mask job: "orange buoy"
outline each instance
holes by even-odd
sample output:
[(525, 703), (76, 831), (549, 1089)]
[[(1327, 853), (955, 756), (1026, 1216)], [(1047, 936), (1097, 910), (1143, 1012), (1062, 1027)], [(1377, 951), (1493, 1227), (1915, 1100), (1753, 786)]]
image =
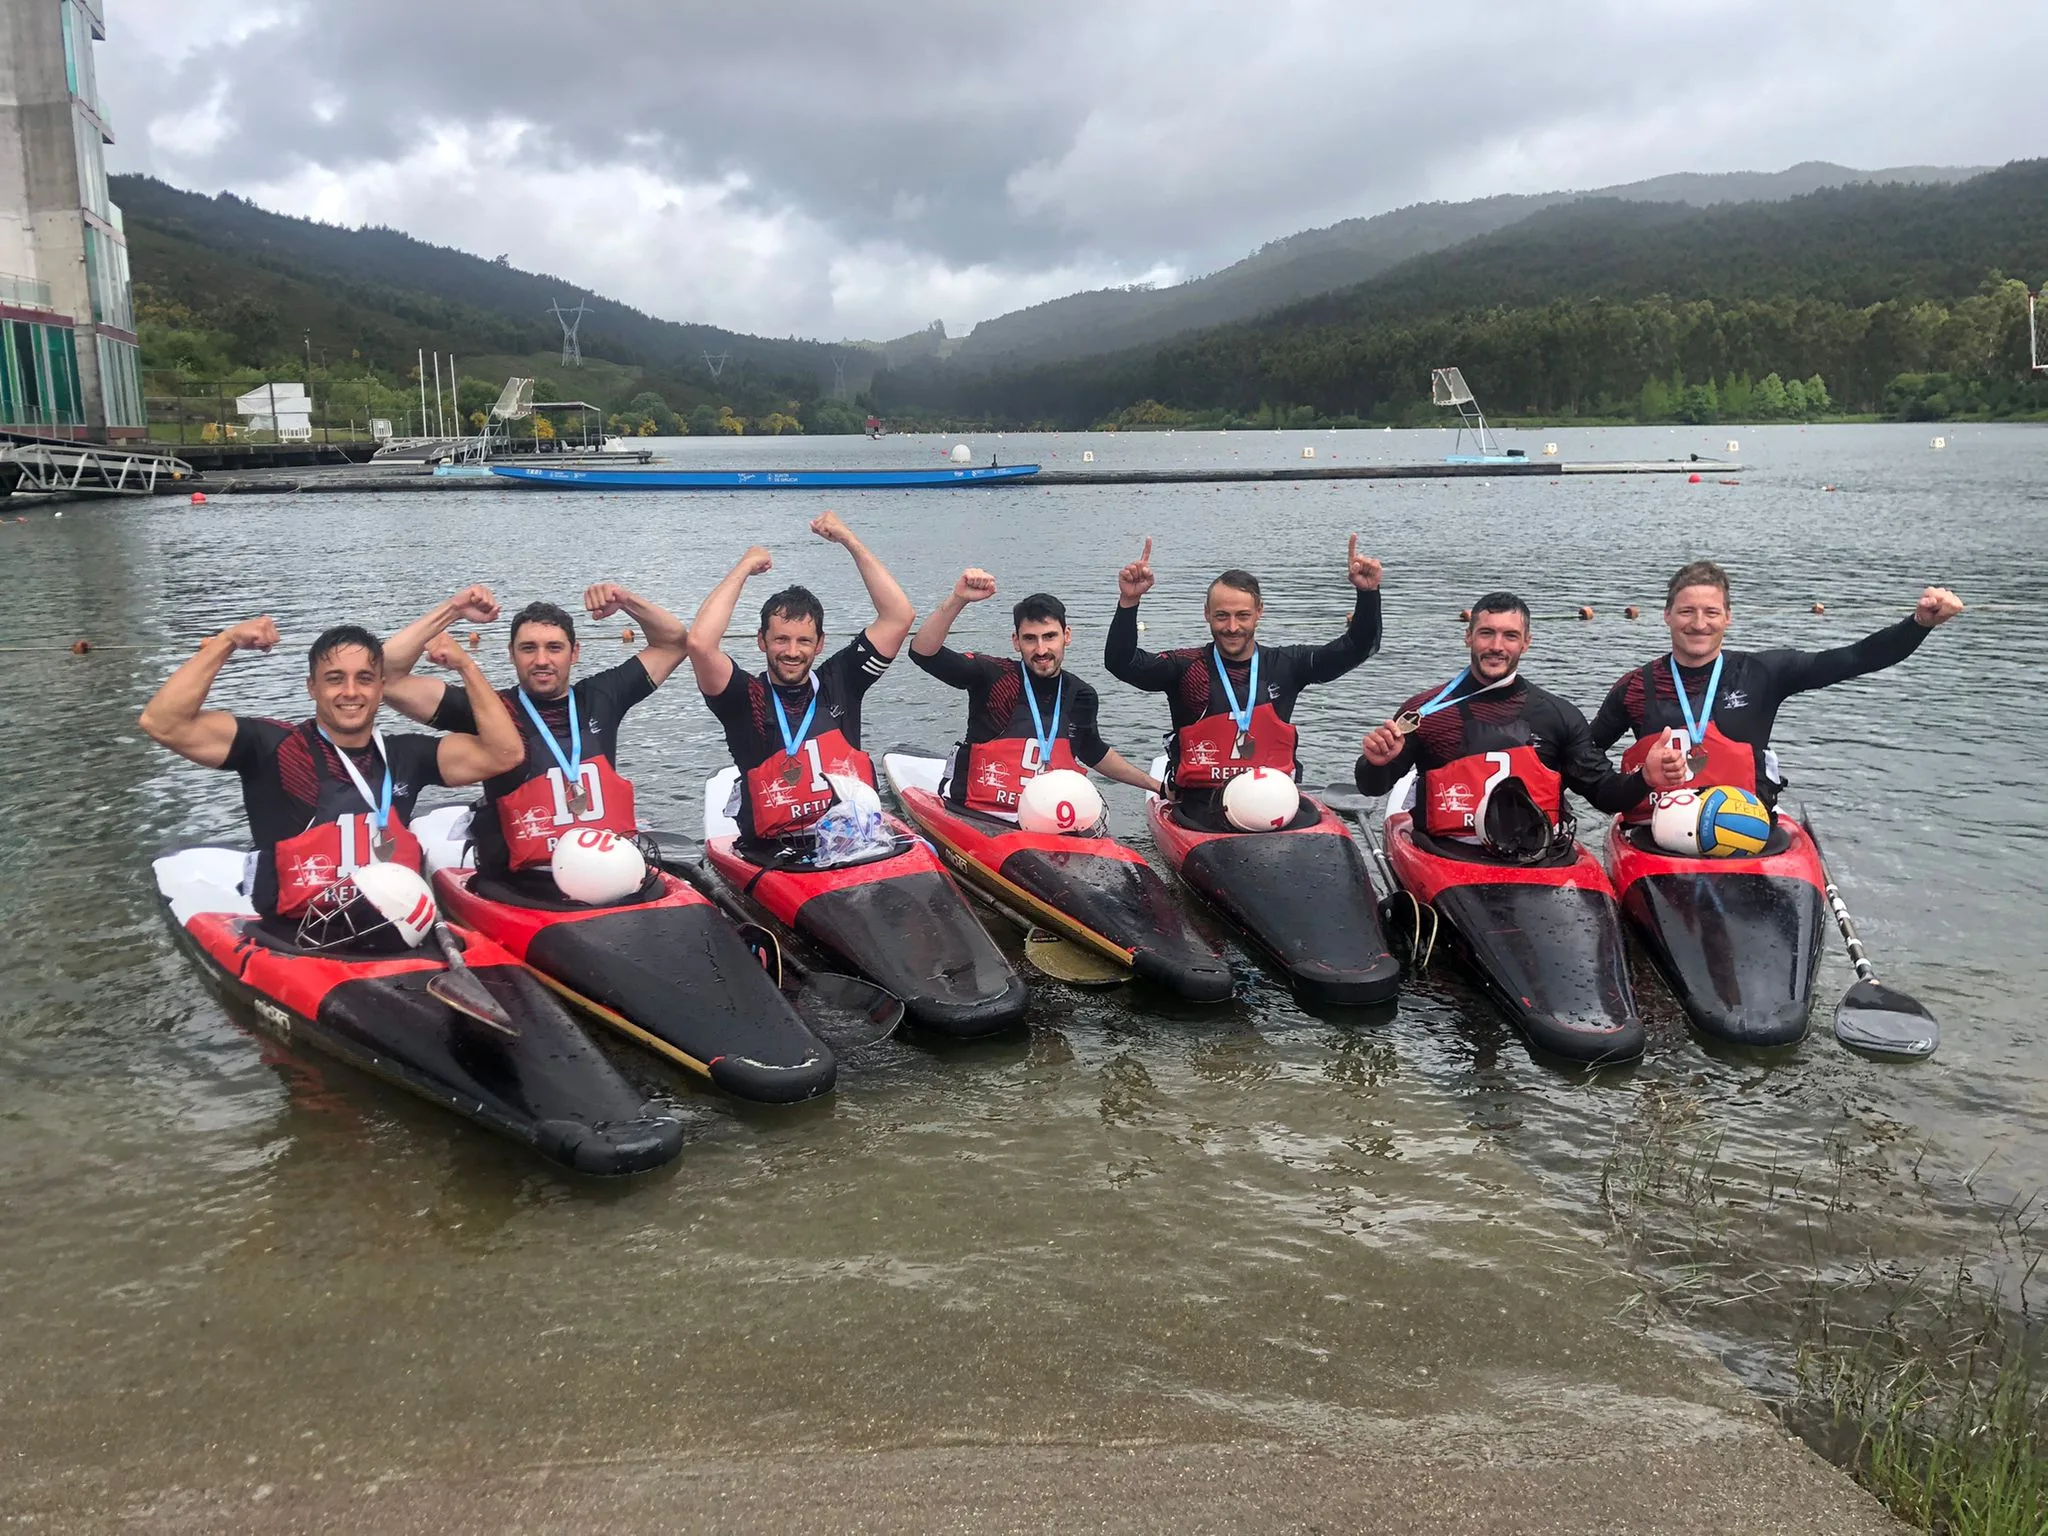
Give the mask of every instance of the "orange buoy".
[(70, 651), (74, 654), (83, 655), (88, 653), (92, 650), (91, 642), (84, 638), (80, 638), (71, 644)]
[(1822, 614), (1826, 611), (1824, 603), (1816, 602), (1811, 605), (1810, 611), (1814, 614)]
[(622, 643), (630, 644), (635, 640), (635, 633), (632, 627), (628, 626), (623, 629), (620, 637)]
[(480, 632), (475, 631), (471, 631), (467, 638), (467, 644), (472, 649), (476, 649), (480, 648), (482, 638)]
[(1468, 608), (1463, 608), (1459, 612), (1458, 616), (1461, 622), (1470, 623), (1472, 616), (1471, 610)]
[(1628, 605), (1624, 611), (1625, 617), (1631, 620), (1637, 619), (1640, 615), (1640, 611), (1638, 607), (1634, 605)]
[(1594, 609), (1590, 606), (1582, 606), (1577, 609), (1577, 617), (1583, 620), (1591, 620), (1594, 616)]

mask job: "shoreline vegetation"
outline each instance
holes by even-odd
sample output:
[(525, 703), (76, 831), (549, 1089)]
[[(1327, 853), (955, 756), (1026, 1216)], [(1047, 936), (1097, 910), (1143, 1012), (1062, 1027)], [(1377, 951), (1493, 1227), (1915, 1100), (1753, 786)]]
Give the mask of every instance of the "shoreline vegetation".
[[(1832, 1134), (1806, 1166), (1748, 1166), (1706, 1122), (1700, 1105), (1683, 1092), (1657, 1086), (1644, 1096), (1637, 1118), (1618, 1129), (1599, 1181), (1611, 1244), (1639, 1285), (1630, 1307), (1645, 1325), (1676, 1323), (1718, 1348), (1725, 1363), (1810, 1447), (1849, 1471), (1897, 1516), (1920, 1528), (1981, 1536), (2039, 1536), (2048, 1529), (2048, 1320), (2041, 1311), (2048, 1256), (2038, 1196), (1997, 1197), (1981, 1187), (1983, 1170), (1937, 1177), (1898, 1126), (1863, 1126)], [(1900, 1255), (1901, 1236), (1884, 1212), (1915, 1201), (1946, 1240), (1926, 1251)]]

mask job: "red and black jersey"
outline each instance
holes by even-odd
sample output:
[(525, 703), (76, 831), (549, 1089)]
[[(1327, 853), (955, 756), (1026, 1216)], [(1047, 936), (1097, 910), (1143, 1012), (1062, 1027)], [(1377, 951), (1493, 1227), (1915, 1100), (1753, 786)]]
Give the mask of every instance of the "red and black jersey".
[[(472, 834), (478, 871), (492, 878), (545, 863), (554, 838), (571, 826), (606, 828), (629, 836), (635, 829), (630, 783), (617, 774), (618, 732), (626, 713), (657, 690), (640, 657), (634, 656), (605, 671), (578, 680), (558, 699), (534, 701), (543, 722), (566, 754), (574, 734), (580, 735), (584, 808), (579, 814), (569, 810), (569, 792), (560, 765), (521, 704), (518, 688), (497, 690), (520, 729), (527, 756), (518, 767), (484, 782), (486, 813), (472, 820)], [(463, 685), (449, 684), (430, 723), (435, 730), (475, 734), (475, 710)], [(568, 701), (573, 694), (577, 710), (576, 730), (572, 734)], [(532, 836), (521, 831), (531, 821)], [(541, 789), (527, 787), (546, 779)]]
[(1025, 698), (1027, 670), (1019, 660), (942, 648), (930, 657), (911, 651), (913, 664), (946, 684), (968, 692), (968, 732), (954, 752), (945, 791), (955, 803), (998, 814), (1014, 814), (1023, 782), (1046, 769), (1099, 764), (1110, 750), (1099, 732), (1099, 698), (1093, 686), (1065, 671), (1051, 678), (1029, 677), (1041, 720), (1052, 726), (1057, 705), (1054, 762), (1042, 762), (1029, 702)]
[[(251, 900), (260, 913), (274, 917), (280, 908), (276, 847), (320, 825), (374, 812), (341, 764), (340, 752), (310, 719), (294, 725), (272, 719), (237, 717), (235, 738), (223, 766), (240, 776), (245, 809), (258, 859)], [(399, 824), (408, 822), (421, 789), (442, 784), (436, 738), (415, 734), (384, 735), (392, 783), (392, 819)], [(380, 794), (387, 764), (373, 743), (348, 752), (357, 772), (374, 794)]]
[[(812, 678), (794, 687), (772, 683), (768, 674), (748, 674), (735, 665), (724, 691), (707, 697), (707, 703), (723, 727), (731, 759), (740, 770), (741, 801), (736, 819), (748, 839), (767, 842), (802, 830), (829, 809), (833, 796), (823, 781), (828, 772), (853, 771), (873, 784), (873, 768), (860, 748), (862, 698), (891, 665), (863, 632), (813, 669)], [(806, 764), (789, 763), (774, 702), (778, 697), (793, 736), (816, 700), (817, 708), (799, 751)]]
[[(1117, 607), (1105, 646), (1105, 666), (1112, 675), (1139, 689), (1168, 695), (1174, 731), (1168, 742), (1169, 776), (1175, 783), (1177, 808), (1198, 816), (1215, 809), (1228, 776), (1254, 766), (1276, 767), (1299, 778), (1291, 716), (1296, 699), (1305, 687), (1335, 681), (1376, 653), (1381, 639), (1381, 605), (1378, 590), (1358, 590), (1352, 617), (1343, 636), (1322, 646), (1259, 646), (1258, 698), (1250, 699), (1250, 663), (1226, 663), (1219, 677), (1213, 644), (1155, 654), (1137, 648), (1137, 607)], [(1232, 761), (1230, 749), (1237, 734), (1221, 679), (1227, 676), (1241, 706), (1254, 710), (1252, 754)]]
[[(1782, 785), (1767, 754), (1778, 708), (1793, 695), (1830, 686), (1897, 664), (1918, 649), (1930, 630), (1911, 615), (1850, 645), (1820, 652), (1783, 649), (1755, 653), (1723, 649), (1721, 675), (1709, 718), (1721, 735), (1753, 754), (1753, 786), (1765, 803), (1774, 805)], [(1615, 681), (1592, 724), (1592, 740), (1603, 752), (1626, 734), (1638, 739), (1686, 728), (1667, 653)], [(1714, 663), (1678, 667), (1696, 720), (1707, 710), (1706, 694)]]
[[(1505, 761), (1509, 771), (1523, 777), (1536, 801), (1556, 821), (1563, 811), (1560, 788), (1567, 787), (1609, 815), (1626, 811), (1648, 796), (1648, 789), (1640, 772), (1617, 773), (1593, 742), (1587, 720), (1573, 704), (1517, 676), (1506, 685), (1487, 688), (1465, 684), (1466, 691), (1425, 717), (1393, 762), (1379, 767), (1359, 756), (1354, 770), (1357, 787), (1366, 795), (1384, 795), (1411, 769), (1418, 770), (1418, 809), (1426, 812), (1436, 800), (1452, 811), (1455, 793), (1431, 797), (1431, 775), (1442, 774), (1462, 787), (1491, 757)], [(1404, 702), (1400, 711), (1421, 711), (1438, 697), (1434, 687)]]

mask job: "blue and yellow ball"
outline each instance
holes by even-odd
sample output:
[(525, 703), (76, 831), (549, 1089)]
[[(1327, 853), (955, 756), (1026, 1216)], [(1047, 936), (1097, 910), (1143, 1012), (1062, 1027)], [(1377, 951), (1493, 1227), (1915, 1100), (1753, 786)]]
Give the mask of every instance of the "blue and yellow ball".
[(1771, 813), (1758, 797), (1738, 786), (1714, 786), (1701, 793), (1697, 836), (1701, 856), (1719, 858), (1758, 855), (1766, 848), (1772, 829)]

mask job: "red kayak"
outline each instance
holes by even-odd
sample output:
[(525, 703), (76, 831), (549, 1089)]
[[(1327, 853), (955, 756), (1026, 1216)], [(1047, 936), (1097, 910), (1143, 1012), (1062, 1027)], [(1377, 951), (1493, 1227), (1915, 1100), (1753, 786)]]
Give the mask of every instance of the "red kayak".
[[(1181, 824), (1157, 796), (1147, 796), (1148, 817), (1160, 855), (1186, 885), (1245, 934), (1259, 955), (1285, 975), (1298, 998), (1311, 1004), (1369, 1006), (1392, 1002), (1398, 991), (1401, 967), (1386, 945), (1371, 880), (1357, 843), (1344, 821), (1305, 793), (1302, 800), (1317, 807), (1320, 819), (1307, 827), (1254, 833), (1206, 831)], [(1155, 777), (1164, 770), (1163, 760), (1154, 766)]]
[(930, 846), (897, 817), (883, 817), (897, 841), (892, 851), (860, 863), (821, 869), (794, 850), (764, 864), (743, 853), (731, 823), (713, 808), (725, 804), (731, 769), (707, 788), (706, 862), (737, 899), (810, 946), (903, 1000), (907, 1021), (931, 1031), (968, 1039), (996, 1033), (1020, 1023), (1029, 1001), (1029, 989), (977, 920), (965, 897)]
[(1604, 869), (1588, 850), (1576, 842), (1559, 862), (1531, 867), (1498, 862), (1478, 850), (1431, 838), (1414, 827), (1410, 813), (1390, 813), (1385, 821), (1387, 858), (1400, 888), (1437, 912), (1456, 949), (1515, 1027), (1539, 1049), (1576, 1062), (1599, 1064), (1632, 1060), (1642, 1054), (1647, 1036), (1634, 999), (1616, 902)]
[(1012, 823), (964, 809), (935, 792), (945, 765), (940, 758), (891, 752), (883, 757), (885, 772), (907, 816), (964, 879), (1010, 910), (1103, 956), (1132, 973), (1192, 1001), (1219, 1001), (1232, 996), (1234, 981), (1227, 963), (1188, 923), (1165, 884), (1138, 853), (1111, 838), (1031, 833)]
[(157, 858), (153, 869), (168, 924), (214, 986), (258, 1028), (286, 1044), (321, 1051), (467, 1118), (579, 1173), (623, 1176), (672, 1162), (682, 1150), (682, 1127), (624, 1079), (529, 969), (487, 938), (454, 927), (470, 973), (513, 1021), (513, 1035), (485, 1026), (441, 1002), (427, 990), (428, 981), (446, 969), (441, 957), (420, 951), (375, 957), (301, 948), (292, 934), (260, 921), (239, 888), (245, 853), (238, 849), (199, 846)]
[(1806, 1033), (1815, 980), (1828, 929), (1824, 871), (1814, 841), (1797, 821), (1780, 812), (1765, 850), (1756, 856), (1703, 859), (1671, 855), (1656, 847), (1644, 826), (1613, 825), (1606, 862), (1624, 914), (1696, 1028), (1717, 1039), (1762, 1048), (1798, 1043)]

